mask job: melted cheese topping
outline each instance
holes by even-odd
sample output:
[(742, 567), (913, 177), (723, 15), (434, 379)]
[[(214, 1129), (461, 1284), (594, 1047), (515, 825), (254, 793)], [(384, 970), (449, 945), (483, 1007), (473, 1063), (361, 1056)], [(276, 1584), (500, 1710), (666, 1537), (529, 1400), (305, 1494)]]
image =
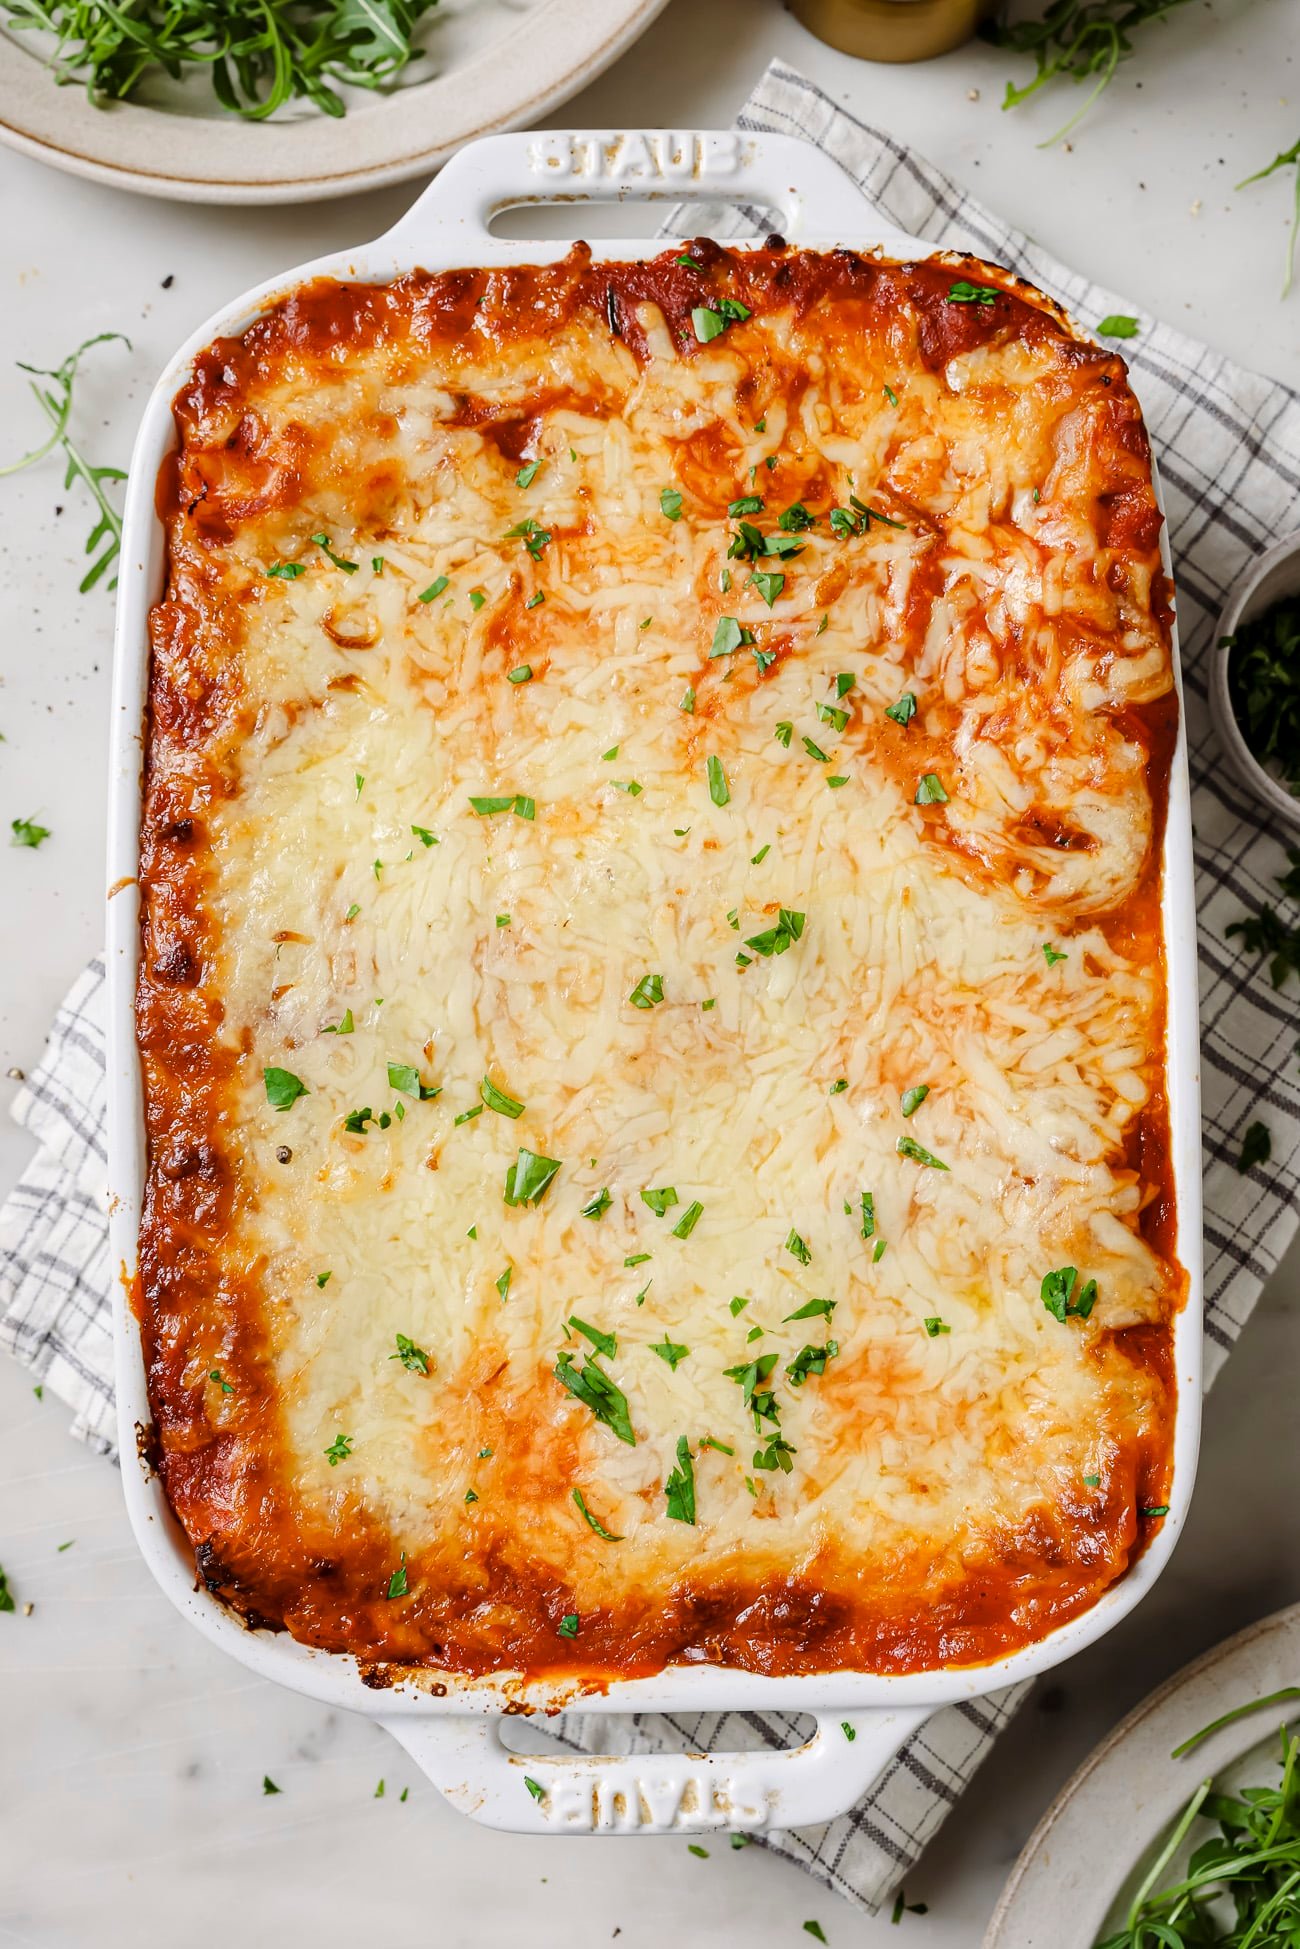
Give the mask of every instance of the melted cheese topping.
[[(945, 315), (947, 273), (882, 305), (852, 292), (833, 308), (783, 299), (775, 256), (720, 260), (705, 296), (743, 290), (752, 313), (703, 346), (663, 290), (600, 300), (610, 269), (529, 272), (540, 322), (490, 279), (454, 315), (338, 334), (290, 322), (216, 354), (183, 408), (170, 594), (157, 613), (142, 1022), (154, 1149), (143, 1261), (168, 1484), (215, 1588), (313, 1642), (452, 1668), (648, 1669), (674, 1654), (785, 1668), (977, 1659), (1042, 1631), (1121, 1572), (1166, 1472), (1172, 1396), (1164, 1353), (1179, 1287), (1161, 1170), (1163, 977), (1155, 863), (1170, 674), (1155, 533), (1107, 535), (1116, 496), (1150, 495), (1144, 443), (1118, 359), (1085, 349), (1021, 297), (960, 325), (975, 341), (927, 358), (925, 318)], [(177, 1018), (150, 1011), (164, 989), (202, 1012), (188, 1089), (178, 1088)], [(1096, 1304), (1058, 1320), (1039, 1295), (1044, 1275), (1072, 1266)], [(504, 1195), (526, 1152), (559, 1163), (534, 1205)], [(614, 1403), (603, 1419), (561, 1382), (556, 1362)], [(743, 521), (790, 552), (746, 560)]]

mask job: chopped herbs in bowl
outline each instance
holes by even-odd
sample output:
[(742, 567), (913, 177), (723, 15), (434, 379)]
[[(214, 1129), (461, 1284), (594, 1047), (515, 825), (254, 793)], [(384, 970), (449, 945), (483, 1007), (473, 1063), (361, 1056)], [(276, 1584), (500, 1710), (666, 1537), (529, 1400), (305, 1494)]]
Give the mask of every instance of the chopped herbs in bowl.
[(1210, 702), (1218, 733), (1239, 778), (1281, 818), (1300, 828), (1300, 537), (1295, 535), (1255, 562), (1236, 586), (1222, 615), (1210, 686)]

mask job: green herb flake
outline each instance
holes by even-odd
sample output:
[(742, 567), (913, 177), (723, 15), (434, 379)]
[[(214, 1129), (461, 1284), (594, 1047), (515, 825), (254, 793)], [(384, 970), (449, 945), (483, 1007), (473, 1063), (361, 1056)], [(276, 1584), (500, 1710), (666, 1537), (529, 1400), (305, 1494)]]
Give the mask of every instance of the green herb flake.
[(820, 1375), (824, 1373), (827, 1362), (839, 1354), (839, 1346), (836, 1340), (830, 1339), (822, 1346), (805, 1345), (786, 1366), (785, 1372), (790, 1384), (797, 1387), (803, 1385), (810, 1374)]
[(724, 807), (730, 802), (730, 791), (722, 762), (716, 755), (709, 755), (707, 759), (707, 773), (710, 798), (716, 807)]
[(678, 710), (686, 714), (694, 714), (697, 694), (692, 686), (688, 686), (684, 692), (678, 704)]
[(1244, 1175), (1256, 1165), (1266, 1163), (1270, 1160), (1272, 1147), (1271, 1131), (1261, 1121), (1254, 1121), (1246, 1129), (1236, 1167), (1238, 1174)]
[(607, 1358), (613, 1358), (617, 1352), (617, 1335), (593, 1326), (576, 1315), (570, 1315), (566, 1324), (587, 1339), (596, 1351)]
[(917, 712), (917, 700), (912, 692), (904, 692), (895, 704), (885, 707), (885, 715), (905, 729)]
[(531, 610), (544, 603), (546, 599), (545, 592), (538, 590), (526, 602), (524, 606), (526, 610)]
[(636, 1446), (626, 1396), (593, 1357), (587, 1357), (581, 1371), (575, 1366), (573, 1353), (565, 1349), (557, 1357), (555, 1376), (570, 1393), (591, 1411), (597, 1420), (609, 1427), (614, 1435), (628, 1445)]
[(803, 1924), (803, 1929), (821, 1943), (826, 1944), (828, 1940), (819, 1922), (815, 1920), (806, 1920)]
[(423, 604), (428, 604), (444, 593), (449, 585), (449, 578), (445, 575), (439, 575), (430, 586), (417, 597), (418, 601)]
[(386, 1595), (389, 1601), (405, 1597), (409, 1594), (409, 1589), (405, 1551), (401, 1555), (398, 1569), (393, 1572), (388, 1583)]
[(706, 1859), (710, 1858), (709, 1850), (699, 1844), (691, 1843), (688, 1846), (688, 1851), (697, 1858)]
[(510, 1207), (537, 1205), (561, 1168), (561, 1162), (538, 1154), (524, 1147), (520, 1147), (515, 1163), (507, 1168), (503, 1201)]
[(332, 1272), (329, 1270), (316, 1274), (316, 1283), (318, 1288), (323, 1290), (332, 1276)]
[(322, 1033), (338, 1034), (343, 1035), (354, 1033), (355, 1027), (353, 1013), (350, 1006), (345, 1012), (339, 1023), (335, 1025), (327, 1025), (322, 1029)]
[(923, 1321), (925, 1331), (928, 1337), (933, 1338), (950, 1333), (950, 1328), (940, 1317), (930, 1316)]
[(982, 306), (992, 305), (1001, 294), (996, 288), (974, 284), (966, 280), (959, 280), (952, 285), (947, 295), (947, 302), (958, 304), (974, 304)]
[(637, 780), (611, 780), (613, 787), (631, 797), (636, 798), (642, 795), (644, 788)]
[(737, 650), (753, 641), (752, 633), (741, 626), (734, 617), (724, 615), (718, 618), (709, 653), (710, 660), (732, 654)]
[(610, 1207), (612, 1200), (610, 1190), (606, 1186), (581, 1208), (580, 1215), (591, 1220), (599, 1220)]
[(775, 727), (774, 735), (779, 743), (786, 748), (790, 747), (793, 730), (793, 725), (788, 721), (779, 721)]
[(810, 1247), (801, 1235), (792, 1228), (789, 1233), (785, 1242), (784, 1249), (792, 1255), (801, 1265), (806, 1266), (810, 1264), (812, 1255)]
[(745, 945), (764, 957), (780, 956), (802, 937), (807, 917), (801, 912), (782, 907), (779, 911), (778, 922), (776, 926), (746, 940)]
[(470, 1121), (477, 1119), (483, 1112), (483, 1107), (481, 1103), (458, 1113), (453, 1119), (453, 1127), (459, 1127)]
[(575, 1487), (572, 1492), (572, 1499), (589, 1527), (601, 1539), (611, 1543), (615, 1543), (624, 1540), (622, 1536), (611, 1532), (601, 1524), (588, 1507), (581, 1489)]
[(309, 1093), (307, 1087), (298, 1076), (286, 1069), (272, 1066), (264, 1068), (263, 1075), (266, 1098), (271, 1107), (280, 1112), (287, 1111), (298, 1098)]
[(693, 1526), (696, 1522), (696, 1497), (693, 1461), (687, 1438), (681, 1435), (676, 1444), (676, 1465), (665, 1483), (666, 1511), (667, 1517)]
[(524, 664), (516, 667), (507, 673), (507, 681), (513, 685), (519, 685), (532, 681), (533, 673), (531, 666)]
[(1051, 942), (1046, 941), (1042, 942), (1042, 950), (1048, 967), (1052, 967), (1068, 958), (1067, 951), (1058, 950)]
[(914, 803), (924, 805), (948, 802), (948, 795), (942, 783), (935, 773), (925, 773), (919, 782), (914, 797)]
[(332, 1467), (345, 1460), (351, 1455), (353, 1447), (353, 1438), (345, 1434), (338, 1434), (323, 1452)]
[(661, 512), (670, 522), (677, 522), (682, 517), (683, 497), (681, 491), (674, 489), (662, 489), (659, 498)]
[(929, 1086), (923, 1084), (909, 1088), (902, 1093), (901, 1102), (901, 1112), (904, 1118), (910, 1118), (924, 1101), (930, 1092)]
[(535, 1779), (530, 1776), (524, 1776), (524, 1784), (534, 1801), (542, 1801), (545, 1796), (545, 1788)]
[(1082, 1480), (1084, 1486), (1095, 1489), (1100, 1487), (1101, 1483), (1101, 1477), (1098, 1473), (1097, 1474), (1085, 1475)]
[(673, 1186), (656, 1189), (643, 1189), (640, 1194), (642, 1200), (652, 1212), (661, 1217), (665, 1215), (668, 1210), (679, 1202), (677, 1191)]
[(749, 1297), (736, 1296), (729, 1301), (729, 1309), (733, 1317), (737, 1317), (750, 1303)]
[(526, 489), (531, 486), (543, 464), (543, 460), (538, 458), (522, 467), (516, 475), (515, 485), (521, 489)]
[(390, 1062), (386, 1065), (389, 1085), (392, 1089), (421, 1101), (434, 1099), (441, 1094), (440, 1088), (426, 1085), (421, 1082), (417, 1067)]
[(897, 408), (899, 401), (898, 396), (890, 386), (886, 384), (882, 388), (883, 394), (892, 407)]
[(784, 1317), (783, 1323), (789, 1323), (815, 1317), (831, 1318), (838, 1302), (827, 1298), (815, 1298), (806, 1302), (792, 1313)]
[(469, 590), (469, 599), (472, 609), (477, 613), (485, 604), (487, 599), (485, 593), (480, 589)]
[(848, 725), (849, 713), (841, 708), (819, 701), (815, 707), (819, 720), (830, 725), (842, 733)]
[(486, 1107), (509, 1119), (516, 1119), (523, 1114), (525, 1105), (498, 1087), (485, 1075), (480, 1084), (480, 1094), (482, 1102)]
[(264, 1796), (281, 1794), (282, 1790), (267, 1774), (263, 1776), (262, 1789)]
[(1097, 1296), (1097, 1281), (1088, 1280), (1075, 1298), (1075, 1290), (1079, 1276), (1076, 1267), (1066, 1266), (1050, 1272), (1041, 1281), (1040, 1294), (1043, 1305), (1050, 1314), (1062, 1324), (1072, 1317), (1087, 1319), (1092, 1312)]
[(1099, 336), (1128, 340), (1137, 337), (1139, 330), (1139, 320), (1131, 315), (1121, 314), (1109, 314), (1095, 327)]
[(272, 564), (266, 571), (267, 577), (273, 579), (295, 580), (306, 573), (305, 565), (297, 562), (284, 561)]
[(703, 1204), (696, 1199), (686, 1207), (672, 1231), (672, 1236), (684, 1240), (690, 1237), (703, 1211)]
[(407, 1335), (399, 1332), (395, 1335), (396, 1351), (387, 1357), (391, 1360), (397, 1360), (408, 1371), (424, 1376), (429, 1374), (429, 1355)]
[(688, 1356), (690, 1350), (687, 1346), (671, 1342), (666, 1333), (662, 1343), (651, 1343), (650, 1350), (657, 1355), (674, 1371), (680, 1362)]
[(347, 573), (355, 573), (358, 567), (357, 563), (342, 558), (332, 551), (328, 534), (318, 533), (311, 536), (311, 541), (323, 551), (334, 566)]
[(924, 1166), (942, 1171), (948, 1171), (949, 1167), (909, 1136), (901, 1136), (897, 1139), (896, 1150), (899, 1155), (910, 1159)]

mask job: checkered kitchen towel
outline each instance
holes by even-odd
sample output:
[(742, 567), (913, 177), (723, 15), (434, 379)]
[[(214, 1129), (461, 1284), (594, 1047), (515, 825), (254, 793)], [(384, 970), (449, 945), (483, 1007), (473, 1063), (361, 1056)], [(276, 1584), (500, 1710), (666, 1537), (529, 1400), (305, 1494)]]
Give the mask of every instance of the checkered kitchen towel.
[[(1296, 1228), (1297, 1169), (1300, 1164), (1300, 1070), (1295, 1061), (1297, 1013), (1293, 1000), (1272, 990), (1265, 967), (1224, 936), (1229, 922), (1279, 896), (1275, 878), (1286, 864), (1281, 843), (1225, 769), (1206, 712), (1206, 662), (1224, 592), (1250, 558), (1296, 525), (1300, 493), (1300, 397), (1145, 316), (1127, 353), (1161, 467), (1176, 561), (1194, 794), (1203, 1048), (1207, 1375), (1216, 1373)], [(46, 1056), (13, 1107), (42, 1148), (0, 1216), (0, 1342), (75, 1409), (75, 1431), (107, 1455), (114, 1446), (105, 1216), (103, 963), (94, 962), (57, 1015)], [(850, 116), (802, 77), (778, 64), (771, 68), (739, 119), (741, 128), (787, 131), (824, 146), (899, 229), (1006, 264), (1061, 300), (1086, 325), (1128, 304), (1088, 283), (993, 216), (915, 153)], [(930, 1839), (1024, 1696), (1023, 1686), (982, 1701), (942, 1709), (912, 1737), (871, 1792), (852, 1812), (820, 1829), (772, 1836), (767, 1844), (868, 1910), (879, 1906)], [(563, 1723), (568, 1744), (590, 1748), (724, 1747), (790, 1741), (794, 1722), (779, 1715), (713, 1714), (621, 1720), (578, 1714)], [(1272, 1132), (1272, 1158), (1241, 1175), (1236, 1168), (1245, 1127), (1256, 1120)], [(698, 210), (678, 219), (686, 235), (705, 227)]]

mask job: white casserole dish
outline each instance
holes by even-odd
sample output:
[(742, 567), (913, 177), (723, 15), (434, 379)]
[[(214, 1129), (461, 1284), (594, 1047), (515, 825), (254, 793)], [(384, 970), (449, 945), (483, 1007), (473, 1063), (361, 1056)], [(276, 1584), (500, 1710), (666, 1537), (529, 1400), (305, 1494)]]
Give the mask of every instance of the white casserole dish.
[[(174, 440), (171, 405), (195, 355), (219, 335), (242, 333), (263, 308), (308, 275), (384, 282), (412, 269), (533, 262), (563, 254), (568, 245), (497, 239), (488, 226), (502, 208), (542, 201), (708, 198), (781, 211), (781, 232), (798, 245), (880, 248), (903, 259), (931, 256), (931, 246), (893, 230), (824, 154), (790, 137), (728, 133), (605, 132), (492, 137), (462, 151), (394, 229), (372, 244), (318, 260), (244, 295), (192, 334), (160, 377), (142, 417), (127, 494), (116, 638), (108, 852), (109, 1168), (112, 1247), (121, 1272), (117, 1301), (117, 1396), (128, 1510), (143, 1553), (164, 1591), (199, 1630), (254, 1671), (331, 1705), (364, 1712), (387, 1726), (456, 1807), (489, 1824), (523, 1832), (667, 1832), (817, 1825), (841, 1813), (861, 1796), (909, 1733), (935, 1707), (985, 1694), (1042, 1672), (1093, 1641), (1134, 1608), (1165, 1566), (1186, 1518), (1198, 1445), (1201, 1379), (1201, 1207), (1195, 916), (1185, 734), (1181, 722), (1173, 760), (1164, 846), (1163, 912), (1168, 970), (1167, 1056), (1179, 1257), (1189, 1276), (1189, 1298), (1174, 1331), (1178, 1402), (1169, 1515), (1136, 1566), (1088, 1610), (1035, 1644), (985, 1666), (901, 1675), (852, 1674), (773, 1677), (714, 1667), (677, 1668), (585, 1695), (572, 1683), (484, 1679), (367, 1687), (353, 1659), (251, 1629), (196, 1582), (193, 1553), (149, 1468), (131, 1460), (150, 1417), (138, 1323), (130, 1306), (146, 1155), (133, 1008), (140, 935), (137, 875), (150, 607), (163, 590), (165, 537), (154, 507), (155, 477)], [(780, 1710), (814, 1715), (818, 1730), (807, 1744), (789, 1751), (611, 1757), (515, 1755), (501, 1741), (505, 1714), (578, 1705), (589, 1711)], [(652, 256), (663, 244), (621, 240), (594, 245), (598, 259)], [(539, 1798), (524, 1788), (524, 1774), (543, 1789)]]

